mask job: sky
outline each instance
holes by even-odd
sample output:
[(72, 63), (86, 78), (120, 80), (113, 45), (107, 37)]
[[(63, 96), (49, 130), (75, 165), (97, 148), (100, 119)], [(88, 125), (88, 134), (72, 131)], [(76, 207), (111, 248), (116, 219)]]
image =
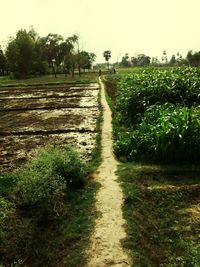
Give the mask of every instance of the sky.
[(142, 53), (152, 57), (156, 56), (160, 59), (164, 50), (166, 50), (168, 58), (173, 54), (180, 53), (185, 57), (189, 50), (200, 51), (200, 0), (5, 0), (0, 0), (0, 7), (1, 11), (0, 20), (0, 45), (4, 48), (10, 36), (15, 36), (16, 32), (21, 29), (29, 30), (32, 25), (38, 34), (42, 37), (52, 33), (60, 34), (65, 38), (75, 34), (79, 35), (80, 41), (80, 47), (84, 50), (97, 54), (96, 62), (104, 62), (103, 53), (106, 49), (111, 51), (111, 62), (119, 62), (124, 54), (128, 53), (130, 57)]

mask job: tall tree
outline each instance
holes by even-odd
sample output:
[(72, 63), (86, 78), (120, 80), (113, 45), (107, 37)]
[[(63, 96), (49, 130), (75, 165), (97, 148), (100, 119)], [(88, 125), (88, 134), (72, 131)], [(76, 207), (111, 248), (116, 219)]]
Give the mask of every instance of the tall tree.
[(34, 42), (30, 35), (25, 31), (27, 30), (19, 30), (16, 35), (15, 39), (11, 38), (9, 42), (7, 47), (6, 54), (8, 62), (9, 69), (13, 72), (15, 76), (20, 77), (26, 77), (30, 74), (32, 67), (34, 48)]
[(109, 70), (109, 60), (111, 57), (111, 51), (109, 50), (105, 50), (107, 51), (104, 51), (103, 55), (106, 61), (107, 61), (108, 68)]
[(60, 45), (62, 41), (63, 43), (63, 38), (61, 35), (55, 34), (50, 33), (45, 39), (45, 42), (46, 54), (49, 65), (51, 65), (53, 71), (56, 78), (57, 70), (57, 69), (60, 63), (60, 59), (59, 55)]
[(149, 66), (150, 64), (151, 58), (150, 57), (145, 55), (146, 54), (139, 54), (137, 57), (137, 65), (140, 66)]
[(131, 62), (130, 62), (128, 53), (126, 53), (122, 58), (122, 60), (120, 64), (121, 66), (126, 67), (130, 67), (131, 66)]
[(171, 66), (175, 66), (177, 62), (175, 54), (174, 56), (173, 54), (169, 62), (170, 67)]
[(6, 58), (3, 52), (3, 49), (2, 51), (0, 46), (0, 75), (4, 75), (6, 67)]
[(167, 65), (168, 62), (166, 49), (165, 51), (164, 49), (162, 59), (163, 63), (166, 63)]
[(81, 51), (80, 54), (80, 64), (81, 68), (85, 70), (88, 69), (88, 70), (91, 69), (92, 65), (92, 64), (95, 60), (96, 56), (94, 53), (90, 53), (85, 51)]
[(195, 53), (191, 50), (190, 50), (187, 55), (187, 57), (186, 57), (190, 65), (196, 67), (200, 66), (200, 50), (199, 52), (195, 52)]
[(80, 50), (79, 37), (78, 35), (74, 35), (70, 37), (69, 38), (69, 39), (73, 45), (74, 51), (73, 50), (74, 56), (74, 58), (76, 62), (76, 64), (78, 68), (79, 77), (81, 74), (81, 56), (80, 52), (81, 52)]

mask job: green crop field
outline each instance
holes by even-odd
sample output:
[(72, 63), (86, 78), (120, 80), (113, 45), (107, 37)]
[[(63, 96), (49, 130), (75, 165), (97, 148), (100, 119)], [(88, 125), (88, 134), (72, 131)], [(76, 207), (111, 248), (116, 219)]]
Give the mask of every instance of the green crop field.
[(189, 161), (198, 160), (200, 155), (199, 138), (199, 132), (200, 122), (199, 118), (200, 111), (198, 106), (200, 101), (200, 73), (198, 69), (190, 68), (176, 69), (163, 70), (155, 69), (148, 69), (144, 70), (140, 69), (130, 74), (124, 74), (113, 77), (108, 77), (106, 82), (114, 83), (116, 87), (116, 92), (111, 96), (115, 104), (114, 108), (115, 118), (114, 122), (116, 126), (114, 147), (116, 155), (127, 159), (125, 160), (136, 160), (140, 159), (154, 161)]
[(199, 179), (200, 173), (199, 163), (200, 153), (200, 110), (199, 106), (200, 100), (200, 72), (198, 68), (184, 68), (160, 69), (152, 68), (142, 69), (137, 68), (130, 70), (120, 70), (117, 75), (106, 75), (105, 82), (107, 93), (107, 98), (113, 113), (114, 151), (117, 157), (122, 163), (119, 168), (118, 174), (123, 189), (125, 201), (123, 207), (124, 216), (126, 220), (126, 229), (127, 237), (122, 244), (129, 249), (132, 256), (134, 266), (200, 266), (200, 248), (199, 244), (200, 232), (200, 215), (199, 211), (200, 183)]

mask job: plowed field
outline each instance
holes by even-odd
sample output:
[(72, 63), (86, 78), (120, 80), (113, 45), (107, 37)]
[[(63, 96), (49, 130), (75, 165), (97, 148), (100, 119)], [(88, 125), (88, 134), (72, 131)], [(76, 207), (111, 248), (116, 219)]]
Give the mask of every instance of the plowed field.
[(99, 84), (78, 85), (41, 86), (16, 88), (0, 88), (0, 171), (16, 168), (24, 163), (29, 159), (34, 156), (38, 149), (48, 144), (70, 144), (76, 146), (82, 151), (86, 158), (90, 158), (93, 147), (94, 149), (96, 134), (96, 121), (99, 114), (98, 100)]

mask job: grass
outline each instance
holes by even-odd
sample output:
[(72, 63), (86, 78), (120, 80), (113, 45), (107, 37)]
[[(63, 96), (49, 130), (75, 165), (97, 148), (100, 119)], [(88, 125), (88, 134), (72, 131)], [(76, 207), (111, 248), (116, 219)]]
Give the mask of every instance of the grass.
[(66, 78), (64, 74), (58, 74), (56, 78), (52, 75), (48, 75), (35, 77), (24, 79), (11, 79), (7, 76), (0, 77), (0, 87), (12, 87), (17, 86), (15, 87), (22, 86), (42, 85), (54, 85), (72, 83), (86, 83), (97, 82), (98, 80), (98, 75), (95, 71), (90, 73), (83, 73), (80, 77), (77, 75), (74, 76), (74, 78), (68, 75)]
[(123, 190), (125, 198), (123, 209), (124, 216), (127, 222), (126, 227), (127, 238), (123, 242), (124, 246), (131, 251), (133, 262), (133, 266), (143, 267), (147, 266), (166, 266), (170, 267), (174, 266), (185, 267), (200, 266), (200, 246), (199, 242), (200, 234), (200, 208), (199, 204), (200, 196), (200, 183), (199, 178), (200, 170), (199, 166), (166, 166), (144, 165), (129, 163), (120, 165), (118, 173)]
[[(14, 262), (18, 262), (24, 266), (83, 266), (86, 261), (85, 249), (89, 241), (90, 232), (93, 228), (96, 212), (94, 207), (95, 201), (95, 194), (99, 186), (97, 182), (91, 180), (87, 167), (81, 162), (77, 153), (69, 148), (47, 147), (32, 161), (25, 166), (13, 173), (6, 173), (0, 174), (0, 243), (0, 265), (11, 266)], [(73, 183), (73, 179), (77, 179), (78, 183)], [(83, 181), (79, 184), (79, 178)]]

